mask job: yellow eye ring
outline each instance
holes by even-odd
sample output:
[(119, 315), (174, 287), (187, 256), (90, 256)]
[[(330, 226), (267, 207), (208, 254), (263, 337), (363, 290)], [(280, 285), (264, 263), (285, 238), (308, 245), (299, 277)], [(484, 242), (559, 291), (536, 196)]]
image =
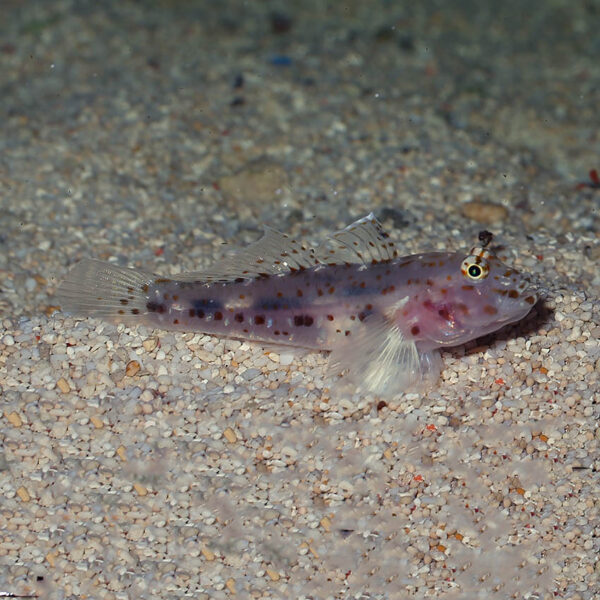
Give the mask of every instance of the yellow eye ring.
[(462, 262), (461, 269), (462, 274), (468, 279), (475, 281), (483, 279), (488, 276), (489, 270), (488, 263), (480, 256), (474, 255), (469, 256)]

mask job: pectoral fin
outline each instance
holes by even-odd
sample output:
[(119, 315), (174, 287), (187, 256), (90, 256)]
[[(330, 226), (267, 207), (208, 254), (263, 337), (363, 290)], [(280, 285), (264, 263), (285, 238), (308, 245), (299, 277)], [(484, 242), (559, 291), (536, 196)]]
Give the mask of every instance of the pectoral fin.
[(398, 327), (381, 315), (372, 315), (352, 331), (351, 341), (347, 339), (332, 350), (329, 369), (332, 377), (339, 379), (342, 374), (344, 388), (351, 384), (355, 391), (369, 392), (379, 396), (391, 397), (401, 393), (418, 389), (437, 380), (441, 369), (441, 360), (437, 351), (423, 353), (419, 351), (414, 341), (406, 338)]

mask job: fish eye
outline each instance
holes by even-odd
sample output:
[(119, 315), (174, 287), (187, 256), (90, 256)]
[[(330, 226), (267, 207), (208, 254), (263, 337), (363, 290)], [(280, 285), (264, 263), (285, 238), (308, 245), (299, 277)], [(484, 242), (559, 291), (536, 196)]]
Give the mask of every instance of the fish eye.
[(482, 271), (481, 267), (478, 265), (472, 264), (474, 265), (470, 265), (467, 271), (470, 278), (477, 279), (481, 277)]
[(489, 267), (486, 261), (479, 256), (470, 255), (464, 260), (461, 266), (461, 273), (467, 278), (474, 281), (484, 279), (487, 275), (489, 271)]

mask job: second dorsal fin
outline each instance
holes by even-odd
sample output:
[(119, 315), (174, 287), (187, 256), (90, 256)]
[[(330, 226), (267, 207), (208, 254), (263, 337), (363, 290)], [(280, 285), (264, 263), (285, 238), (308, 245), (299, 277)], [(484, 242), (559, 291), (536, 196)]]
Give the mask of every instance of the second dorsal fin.
[(245, 248), (236, 251), (216, 261), (204, 271), (184, 273), (171, 277), (178, 281), (232, 281), (239, 278), (246, 279), (251, 279), (267, 275), (277, 275), (312, 267), (319, 263), (314, 250), (307, 248), (299, 242), (289, 236), (269, 227), (265, 227), (265, 233), (262, 238)]
[(371, 213), (345, 228), (330, 235), (325, 242), (314, 249), (308, 248), (293, 238), (274, 229), (266, 227), (265, 234), (260, 240), (217, 261), (204, 271), (183, 273), (171, 278), (178, 281), (203, 281), (208, 283), (218, 281), (228, 282), (238, 279), (251, 279), (267, 275), (279, 275), (324, 264), (337, 264), (356, 263), (365, 265), (394, 259), (398, 254), (393, 242), (389, 240), (381, 225)]

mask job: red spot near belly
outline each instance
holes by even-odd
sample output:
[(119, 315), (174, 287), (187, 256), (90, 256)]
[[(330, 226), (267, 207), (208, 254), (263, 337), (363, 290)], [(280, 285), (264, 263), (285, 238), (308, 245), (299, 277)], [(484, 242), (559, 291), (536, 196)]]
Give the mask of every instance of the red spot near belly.
[(420, 333), (420, 328), (416, 325), (414, 325), (411, 329), (411, 334), (416, 336), (417, 335)]
[(451, 319), (450, 316), (450, 312), (446, 306), (444, 306), (438, 310), (438, 314), (444, 319), (448, 321), (452, 320)]

